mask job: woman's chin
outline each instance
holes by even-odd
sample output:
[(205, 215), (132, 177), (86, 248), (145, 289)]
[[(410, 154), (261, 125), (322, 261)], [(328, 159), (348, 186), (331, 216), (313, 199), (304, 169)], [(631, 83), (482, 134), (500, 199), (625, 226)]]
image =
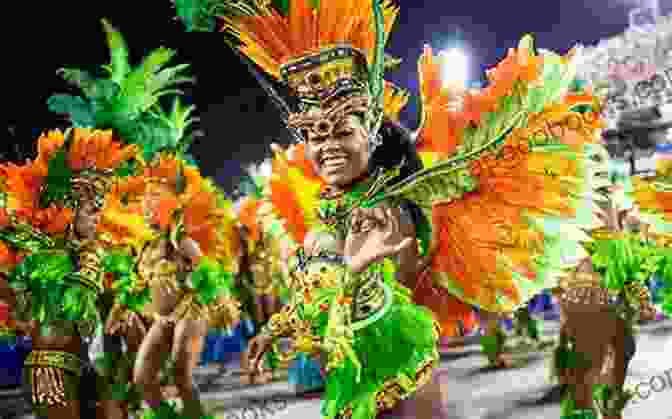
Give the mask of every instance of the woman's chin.
[(320, 178), (328, 185), (336, 187), (343, 188), (350, 186), (355, 183), (363, 177), (363, 174), (356, 173), (354, 174), (347, 172), (345, 173), (341, 171), (328, 173), (323, 172), (319, 174)]
[(320, 177), (329, 185), (340, 187), (347, 186), (351, 181), (348, 176), (341, 173), (334, 173), (330, 174), (325, 174)]

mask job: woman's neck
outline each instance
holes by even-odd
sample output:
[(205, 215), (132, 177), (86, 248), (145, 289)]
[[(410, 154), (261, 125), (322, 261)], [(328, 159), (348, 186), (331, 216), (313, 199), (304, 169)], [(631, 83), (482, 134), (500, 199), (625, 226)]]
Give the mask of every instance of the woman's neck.
[(365, 189), (369, 187), (373, 179), (368, 173), (367, 173), (357, 178), (347, 185), (327, 185), (320, 196), (324, 199), (332, 199), (337, 198), (349, 192), (356, 191), (360, 189)]

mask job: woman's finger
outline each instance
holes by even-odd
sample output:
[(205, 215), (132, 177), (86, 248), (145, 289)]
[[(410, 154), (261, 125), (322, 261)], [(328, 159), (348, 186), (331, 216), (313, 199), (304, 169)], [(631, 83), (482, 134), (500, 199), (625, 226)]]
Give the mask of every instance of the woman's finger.
[(381, 206), (380, 207), (376, 207), (371, 211), (373, 216), (376, 221), (383, 229), (387, 228), (387, 224), (389, 221), (387, 212), (386, 208), (385, 208)]
[(387, 246), (381, 251), (379, 258), (383, 258), (396, 256), (402, 251), (407, 248), (412, 244), (414, 240), (410, 238), (406, 238), (399, 243), (399, 244)]
[(359, 222), (361, 218), (362, 214), (362, 210), (359, 208), (354, 208), (351, 213), (351, 218), (350, 216), (351, 224), (352, 225), (353, 225)]
[(396, 211), (391, 208), (390, 207), (387, 211), (387, 221), (390, 225), (390, 230), (395, 233), (395, 234), (400, 232), (400, 228), (399, 217), (398, 211)]
[(405, 238), (402, 242), (397, 245), (396, 248), (397, 249), (396, 254), (397, 254), (413, 245), (415, 241), (415, 239), (411, 238)]

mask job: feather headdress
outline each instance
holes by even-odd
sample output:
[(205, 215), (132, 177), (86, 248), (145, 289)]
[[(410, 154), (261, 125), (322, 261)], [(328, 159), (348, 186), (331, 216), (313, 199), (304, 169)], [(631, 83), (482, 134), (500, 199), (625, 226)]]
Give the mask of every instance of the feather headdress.
[(121, 33), (103, 19), (102, 23), (105, 31), (110, 52), (110, 64), (103, 66), (104, 75), (99, 77), (80, 69), (60, 69), (59, 73), (65, 81), (74, 85), (81, 90), (81, 95), (77, 96), (61, 94), (52, 95), (48, 101), (49, 109), (58, 114), (67, 115), (75, 127), (110, 129), (123, 141), (140, 146), (144, 160), (151, 160), (156, 154), (167, 150), (184, 154), (193, 139), (189, 134), (188, 129), (195, 120), (191, 117), (195, 107), (182, 105), (176, 96), (171, 111), (166, 113), (160, 106), (159, 99), (165, 96), (182, 94), (175, 86), (194, 80), (182, 74), (188, 68), (188, 64), (168, 65), (175, 55), (176, 51), (165, 48), (158, 48), (151, 51), (142, 62), (135, 66), (130, 63), (128, 47)]
[(290, 126), (298, 130), (304, 129), (300, 111), (314, 106), (342, 111), (352, 108), (363, 109), (370, 132), (375, 135), (383, 117), (385, 55), (383, 50), (399, 9), (388, 0), (276, 0), (269, 1), (241, 0), (175, 0), (177, 13), (189, 30), (213, 30), (216, 17), (222, 21), (222, 30), (233, 36), (239, 44), (235, 48), (274, 78), (282, 80), (291, 90), (302, 106), (295, 118), (290, 118)]

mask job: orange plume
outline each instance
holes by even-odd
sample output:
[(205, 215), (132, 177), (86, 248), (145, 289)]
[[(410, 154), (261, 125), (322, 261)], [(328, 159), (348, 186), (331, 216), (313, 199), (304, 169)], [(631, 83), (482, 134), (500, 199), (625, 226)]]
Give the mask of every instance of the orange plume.
[[(222, 17), (224, 24), (223, 30), (233, 32), (242, 42), (241, 51), (269, 74), (279, 78), (281, 66), (295, 59), (337, 44), (349, 44), (354, 48), (367, 53), (371, 63), (375, 42), (374, 18), (370, 0), (353, 0), (321, 1), (316, 9), (314, 0), (291, 0), (288, 16), (283, 16), (270, 6), (266, 6), (260, 15), (250, 16)], [(389, 0), (383, 0), (382, 6), (384, 18), (386, 39), (389, 34), (398, 14), (399, 9)]]

